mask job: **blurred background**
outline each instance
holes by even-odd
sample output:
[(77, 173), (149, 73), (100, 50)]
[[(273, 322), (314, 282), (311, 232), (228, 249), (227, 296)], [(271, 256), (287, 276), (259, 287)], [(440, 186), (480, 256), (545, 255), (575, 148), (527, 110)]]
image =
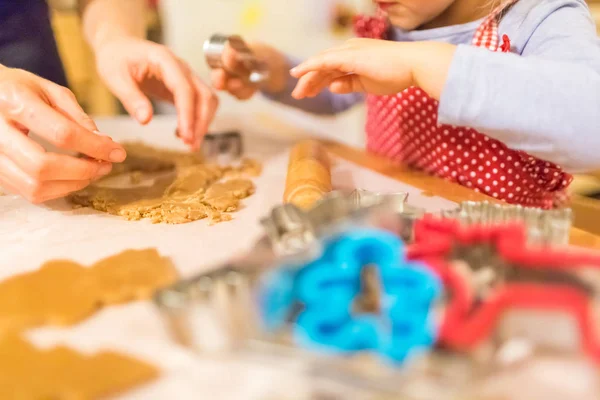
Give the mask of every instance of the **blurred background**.
[[(202, 51), (203, 42), (213, 33), (239, 34), (249, 40), (263, 40), (294, 56), (305, 57), (352, 37), (352, 18), (358, 12), (372, 12), (372, 0), (303, 0), (299, 1), (265, 0), (148, 0), (148, 39), (166, 44), (180, 57), (188, 61), (201, 77), (208, 78), (208, 71)], [(123, 112), (122, 108), (101, 83), (94, 69), (94, 60), (81, 35), (79, 16), (76, 7), (76, 0), (51, 0), (55, 32), (71, 88), (75, 93), (83, 107), (92, 115), (101, 116), (117, 115)], [(360, 106), (337, 118), (344, 120), (335, 125), (347, 128), (347, 140), (349, 144), (362, 145), (364, 112)], [(221, 97), (221, 109), (234, 112), (236, 108), (247, 107), (247, 103), (240, 103), (224, 93)], [(155, 106), (159, 113), (172, 113), (172, 108), (159, 104)], [(258, 98), (250, 101), (262, 101)]]
[[(148, 38), (167, 45), (179, 56), (189, 62), (202, 78), (207, 78), (208, 70), (203, 58), (202, 47), (204, 40), (214, 33), (240, 34), (249, 40), (263, 40), (292, 55), (302, 58), (352, 37), (352, 17), (358, 13), (372, 11), (372, 0), (148, 0), (147, 18), (148, 22)], [(93, 58), (81, 35), (79, 16), (76, 7), (76, 0), (49, 0), (53, 10), (53, 22), (60, 50), (71, 87), (86, 110), (93, 115), (104, 116), (116, 115), (123, 112), (119, 104), (102, 85), (95, 72)], [(364, 111), (359, 107), (341, 118), (351, 119), (359, 123)], [(221, 96), (225, 106), (229, 111), (245, 104), (234, 101), (228, 96)], [(600, 0), (589, 0), (595, 19), (600, 22)], [(355, 131), (350, 133), (358, 144), (363, 131), (362, 124), (357, 123)], [(159, 105), (159, 112), (172, 112), (169, 108)]]
[[(352, 37), (352, 18), (356, 13), (372, 12), (372, 0), (148, 0), (147, 18), (148, 22), (148, 38), (167, 45), (180, 57), (188, 61), (201, 77), (207, 79), (208, 71), (202, 51), (202, 44), (212, 33), (241, 34), (245, 39), (266, 41), (291, 55), (302, 58)], [(55, 32), (71, 88), (86, 111), (95, 116), (110, 116), (123, 114), (123, 109), (101, 83), (95, 71), (93, 58), (81, 35), (79, 16), (76, 7), (76, 0), (50, 0), (52, 9)], [(579, 222), (589, 220), (591, 225), (597, 219), (584, 217), (600, 212), (600, 171), (577, 176), (571, 188), (575, 200), (573, 206), (580, 217)], [(365, 112), (361, 106), (336, 117), (335, 129), (343, 129), (345, 143), (360, 147), (364, 140), (364, 122)], [(241, 107), (249, 107), (248, 102), (239, 102), (222, 93), (220, 112), (234, 112)], [(597, 25), (600, 25), (600, 0), (587, 0)], [(173, 109), (157, 103), (157, 113), (172, 113)], [(580, 226), (593, 232), (600, 232), (600, 226)], [(301, 122), (317, 118), (302, 115)], [(250, 102), (266, 101), (256, 95)], [(289, 110), (291, 114), (300, 112)]]

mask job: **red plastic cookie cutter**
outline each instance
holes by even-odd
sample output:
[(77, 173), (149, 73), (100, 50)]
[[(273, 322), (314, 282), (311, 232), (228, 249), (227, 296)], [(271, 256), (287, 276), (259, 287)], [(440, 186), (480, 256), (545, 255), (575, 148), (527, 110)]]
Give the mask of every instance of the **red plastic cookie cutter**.
[[(439, 334), (440, 343), (458, 350), (470, 350), (490, 336), (503, 314), (509, 310), (522, 309), (568, 313), (577, 323), (581, 337), (582, 348), (591, 358), (600, 364), (600, 333), (596, 331), (593, 321), (592, 297), (598, 289), (583, 274), (588, 271), (600, 276), (600, 253), (567, 249), (532, 248), (526, 247), (524, 227), (518, 225), (465, 227), (456, 221), (442, 220), (427, 216), (415, 225), (415, 242), (408, 250), (408, 258), (427, 262), (440, 276), (450, 294)], [(465, 262), (474, 274), (482, 266), (475, 263), (481, 260), (498, 275), (496, 280), (485, 288), (486, 293), (482, 296), (473, 283), (463, 277), (452, 262), (460, 261)]]

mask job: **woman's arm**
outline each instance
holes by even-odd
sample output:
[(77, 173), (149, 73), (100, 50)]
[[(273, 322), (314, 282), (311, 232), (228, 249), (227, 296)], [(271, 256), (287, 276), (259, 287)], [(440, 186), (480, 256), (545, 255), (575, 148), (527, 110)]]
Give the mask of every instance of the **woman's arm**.
[(141, 39), (145, 38), (146, 30), (146, 6), (144, 0), (80, 0), (80, 9), (82, 16), (84, 34), (88, 42), (94, 49), (100, 46), (104, 42), (114, 37), (123, 36), (127, 36)]

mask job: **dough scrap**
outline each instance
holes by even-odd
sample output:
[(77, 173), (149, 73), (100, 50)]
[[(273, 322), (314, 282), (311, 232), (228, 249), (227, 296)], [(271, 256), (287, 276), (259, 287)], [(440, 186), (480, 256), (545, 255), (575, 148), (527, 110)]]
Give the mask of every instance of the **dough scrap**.
[(122, 144), (127, 154), (126, 160), (122, 163), (114, 164), (110, 176), (114, 176), (128, 172), (160, 172), (172, 170), (176, 168), (202, 164), (204, 159), (200, 153), (193, 153), (181, 152), (163, 149), (158, 149), (140, 142), (126, 142)]
[(48, 350), (40, 350), (18, 335), (5, 335), (0, 338), (0, 399), (23, 399), (90, 400), (116, 394), (137, 385), (151, 381), (159, 375), (159, 371), (152, 366), (128, 356), (109, 351), (102, 352), (89, 356), (85, 355), (63, 346), (55, 347)]
[[(245, 159), (235, 166), (222, 166), (203, 162), (200, 155), (154, 148), (140, 143), (124, 143), (129, 156), (124, 163), (118, 165), (108, 177), (99, 181), (80, 191), (70, 195), (69, 199), (75, 207), (90, 207), (96, 210), (123, 217), (128, 220), (150, 219), (154, 223), (181, 224), (209, 217), (211, 224), (231, 220), (231, 216), (222, 214), (238, 210), (241, 200), (253, 194), (255, 189), (253, 183), (243, 177), (255, 177), (261, 174), (262, 166), (256, 160)], [(123, 177), (127, 176), (128, 185), (124, 187), (108, 187), (103, 184), (108, 180)], [(150, 185), (140, 185), (150, 177)]]
[(154, 248), (143, 250), (128, 250), (100, 261), (88, 269), (71, 261), (52, 261), (43, 265), (39, 270), (14, 276), (0, 282), (0, 336), (9, 332), (16, 332), (42, 325), (69, 325), (81, 321), (102, 306), (150, 298), (156, 290), (173, 283), (177, 278), (177, 271), (168, 259), (160, 256)]
[(252, 177), (258, 177), (262, 172), (262, 165), (258, 161), (250, 159), (242, 159), (238, 167), (233, 167), (229, 166), (224, 168), (224, 176), (230, 178), (236, 178), (245, 176)]

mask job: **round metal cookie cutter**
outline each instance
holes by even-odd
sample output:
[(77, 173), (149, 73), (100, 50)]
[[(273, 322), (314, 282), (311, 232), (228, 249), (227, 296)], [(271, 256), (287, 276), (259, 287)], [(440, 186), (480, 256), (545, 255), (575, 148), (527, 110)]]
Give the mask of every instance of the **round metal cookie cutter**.
[(236, 35), (214, 34), (204, 42), (203, 49), (207, 64), (212, 69), (226, 69), (224, 65), (222, 57), (226, 47), (229, 46), (237, 52), (241, 61), (250, 72), (248, 79), (251, 83), (259, 84), (267, 80), (269, 75), (266, 66), (259, 60), (256, 57), (251, 50), (240, 36)]

